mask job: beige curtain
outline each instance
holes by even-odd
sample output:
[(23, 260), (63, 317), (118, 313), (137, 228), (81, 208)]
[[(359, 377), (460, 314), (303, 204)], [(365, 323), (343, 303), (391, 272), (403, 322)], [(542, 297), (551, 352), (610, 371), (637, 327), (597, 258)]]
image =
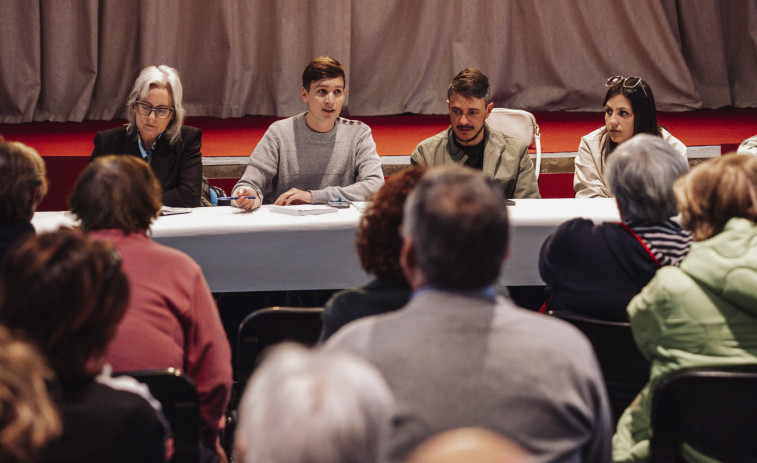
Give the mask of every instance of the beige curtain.
[(599, 110), (606, 78), (612, 75), (640, 75), (652, 85), (659, 110), (757, 106), (757, 0), (379, 0), (0, 0), (0, 122), (107, 120), (123, 117), (125, 98), (139, 70), (150, 64), (168, 64), (179, 70), (184, 88), (184, 103), (190, 116), (240, 117), (246, 114), (288, 116), (304, 110), (299, 94), (302, 69), (311, 58), (325, 53), (339, 59), (348, 71), (347, 114), (445, 113), (446, 89), (452, 77), (465, 66), (478, 66), (490, 77), (495, 105), (536, 111)]

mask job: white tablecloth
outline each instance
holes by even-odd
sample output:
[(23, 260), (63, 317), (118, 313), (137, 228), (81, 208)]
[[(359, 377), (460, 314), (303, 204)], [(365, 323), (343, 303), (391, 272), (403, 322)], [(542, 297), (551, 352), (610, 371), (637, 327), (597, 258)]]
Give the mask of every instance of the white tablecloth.
[[(333, 214), (293, 216), (271, 212), (266, 205), (256, 211), (246, 212), (230, 207), (196, 208), (191, 213), (161, 217), (152, 225), (152, 237), (158, 242), (184, 251), (200, 264), (213, 292), (282, 290), (332, 289), (359, 286), (370, 278), (360, 267), (355, 248), (355, 232), (361, 213), (354, 207), (339, 210)], [(544, 240), (560, 223), (575, 217), (586, 217), (597, 221), (618, 220), (617, 208), (613, 199), (524, 199), (509, 207), (511, 227), (511, 250), (502, 275), (505, 285), (543, 285), (537, 269), (539, 250)], [(32, 221), (38, 232), (55, 230), (63, 225), (72, 226), (76, 222), (64, 212), (37, 212)]]

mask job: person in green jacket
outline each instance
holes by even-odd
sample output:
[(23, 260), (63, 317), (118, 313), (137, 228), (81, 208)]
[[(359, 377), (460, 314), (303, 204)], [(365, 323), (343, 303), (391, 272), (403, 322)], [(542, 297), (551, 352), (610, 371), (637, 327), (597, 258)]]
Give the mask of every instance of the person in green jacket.
[[(640, 462), (649, 460), (649, 447), (652, 392), (662, 378), (677, 370), (694, 367), (757, 364), (757, 222), (757, 157), (727, 155), (703, 163), (693, 169), (688, 175), (677, 180), (674, 186), (683, 225), (694, 233), (694, 242), (688, 255), (678, 267), (662, 267), (641, 293), (632, 299), (627, 308), (635, 340), (640, 350), (651, 362), (650, 381), (620, 418), (613, 440), (613, 460), (617, 462)], [(684, 453), (689, 461), (714, 461), (684, 445)]]

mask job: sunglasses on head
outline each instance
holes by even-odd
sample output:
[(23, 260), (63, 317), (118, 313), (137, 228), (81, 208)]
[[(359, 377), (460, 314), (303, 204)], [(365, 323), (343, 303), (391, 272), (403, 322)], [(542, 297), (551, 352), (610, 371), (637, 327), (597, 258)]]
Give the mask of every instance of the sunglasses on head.
[(611, 87), (622, 83), (623, 88), (633, 88), (639, 86), (642, 90), (648, 99), (648, 96), (645, 89), (641, 78), (635, 76), (625, 77), (617, 75), (609, 78), (606, 83), (606, 86)]

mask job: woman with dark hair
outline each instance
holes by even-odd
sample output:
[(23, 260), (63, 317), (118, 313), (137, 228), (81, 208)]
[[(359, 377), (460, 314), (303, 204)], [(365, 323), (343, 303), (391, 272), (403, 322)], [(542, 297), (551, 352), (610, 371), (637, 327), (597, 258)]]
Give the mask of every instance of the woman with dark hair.
[(58, 379), (59, 390), (53, 386), (52, 391), (61, 413), (62, 435), (45, 446), (40, 455), (40, 462), (62, 461), (165, 462), (167, 429), (164, 418), (157, 410), (160, 406), (149, 394), (147, 388), (131, 378), (110, 378), (105, 367), (105, 354), (127, 307), (129, 284), (121, 268), (120, 257), (113, 247), (71, 230), (33, 236), (7, 255), (0, 278), (0, 323), (36, 344)]
[(338, 292), (325, 304), (321, 342), (325, 340), (345, 324), (362, 317), (383, 313), (398, 309), (406, 304), (412, 292), (399, 265), (399, 257), (403, 239), (400, 235), (405, 199), (426, 170), (420, 167), (406, 170), (399, 174), (389, 178), (377, 194), (374, 201), (361, 220), (357, 234), (357, 249), (361, 265), (364, 270), (375, 277), (371, 282), (359, 288), (349, 289)]
[(637, 134), (644, 133), (661, 137), (670, 144), (684, 157), (686, 156), (686, 147), (666, 130), (658, 125), (654, 96), (650, 87), (640, 77), (631, 77), (613, 76), (605, 83), (608, 88), (602, 104), (605, 112), (605, 126), (598, 129), (582, 137), (575, 160), (574, 188), (576, 197), (612, 197), (607, 183), (605, 172), (608, 158), (617, 146)]
[[(646, 461), (649, 457), (650, 420), (653, 390), (665, 376), (684, 368), (747, 365), (757, 365), (757, 244), (757, 158), (752, 156), (726, 155), (698, 164), (688, 175), (677, 180), (674, 189), (683, 225), (694, 233), (694, 241), (688, 254), (678, 267), (668, 266), (661, 268), (647, 286), (631, 300), (627, 308), (634, 337), (641, 352), (651, 363), (649, 382), (620, 418), (613, 442), (613, 461)], [(715, 461), (698, 453), (691, 446), (684, 446), (686, 461)]]
[(130, 156), (104, 156), (90, 163), (80, 176), (69, 199), (71, 210), (81, 221), (81, 229), (99, 240), (113, 243), (123, 257), (123, 267), (132, 287), (128, 310), (107, 353), (107, 359), (115, 371), (173, 367), (184, 371), (195, 383), (199, 397), (205, 455), (212, 461), (225, 457), (219, 442), (219, 434), (232, 383), (230, 346), (221, 322), (218, 309), (199, 265), (184, 253), (152, 241), (148, 235), (149, 227), (160, 211), (160, 185), (148, 165), (139, 158)]
[(137, 78), (127, 100), (127, 125), (96, 133), (91, 161), (103, 155), (128, 155), (144, 159), (151, 167), (162, 187), (162, 203), (167, 206), (178, 207), (197, 207), (201, 205), (202, 179), (201, 129), (183, 125), (185, 111), (182, 102), (182, 85), (177, 71), (169, 66), (162, 65), (145, 67)]

